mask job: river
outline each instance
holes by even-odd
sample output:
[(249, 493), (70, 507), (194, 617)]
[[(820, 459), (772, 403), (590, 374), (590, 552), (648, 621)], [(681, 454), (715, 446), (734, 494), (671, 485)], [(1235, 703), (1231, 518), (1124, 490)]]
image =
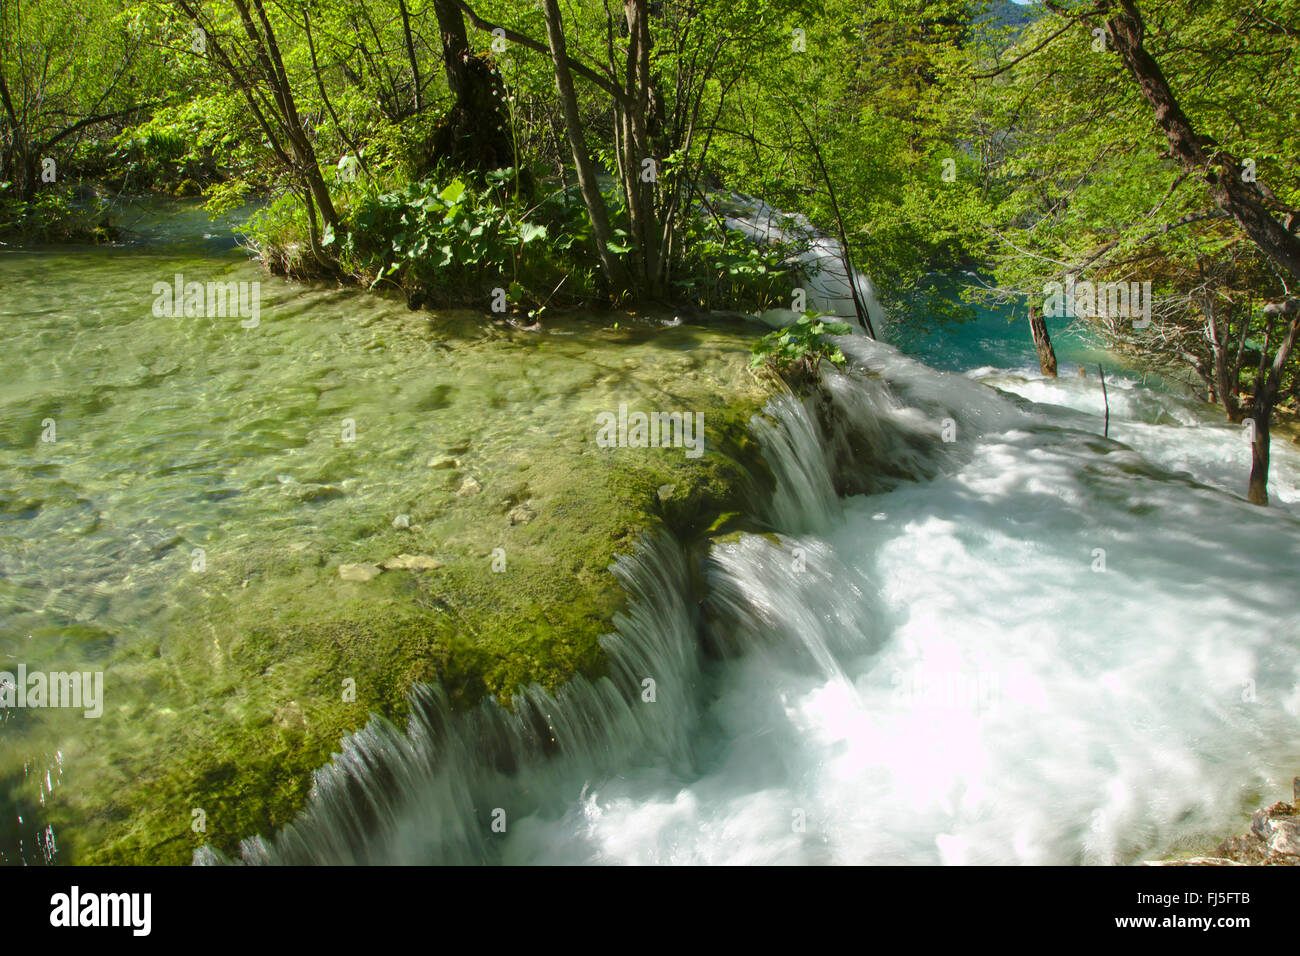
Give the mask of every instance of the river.
[[(1250, 809), (1285, 792), (1300, 763), (1294, 732), (1300, 713), (1300, 620), (1293, 577), (1300, 566), (1300, 452), (1275, 435), (1269, 510), (1244, 502), (1249, 445), (1209, 407), (1110, 366), (1110, 440), (1104, 439), (1097, 376), (1041, 379), (1026, 329), (987, 314), (955, 336), (912, 343), (913, 357), (856, 335), (843, 341), (850, 367), (824, 376), (845, 431), (826, 433), (809, 403), (779, 398), (753, 425), (780, 485), (764, 516), (773, 533), (732, 537), (714, 547), (700, 591), (676, 542), (654, 539), (617, 563), (631, 602), (605, 641), (616, 679), (574, 682), (553, 696), (535, 687), (512, 713), (491, 704), (451, 715), (438, 688), (419, 687), (409, 727), (376, 723), (349, 738), (296, 822), (277, 834), (248, 834), (241, 856), (249, 862), (1118, 864), (1197, 848), (1240, 827)], [(295, 377), (301, 349), (334, 355), (365, 346), (376, 332), (355, 315), (368, 307), (360, 294), (306, 295), (289, 284), (265, 282), (264, 316), (309, 316), (320, 331), (283, 341), (271, 354), (284, 367), (271, 386), (240, 377), (252, 364), (221, 339), (141, 338), (141, 325), (109, 321), (123, 270), (164, 254), (166, 271), (216, 256), (236, 278), (254, 273), (216, 236), (166, 247), (80, 254), (75, 261), (37, 253), (0, 256), (10, 346), (0, 358), (0, 420), (5, 426), (4, 594), (0, 612), (10, 655), (39, 619), (76, 627), (78, 654), (93, 646), (93, 621), (147, 621), (165, 592), (149, 588), (149, 556), (236, 517), (246, 535), (277, 534), (275, 508), (223, 494), (224, 487), (274, 487), (287, 438), (340, 411)], [(46, 461), (29, 461), (37, 421), (70, 404), (108, 427)], [(197, 434), (184, 411), (216, 394), (248, 396), (227, 429)], [(203, 459), (206, 485), (186, 466), (140, 478), (143, 462)], [(1086, 341), (1058, 344), (1064, 367), (1099, 357)], [(408, 449), (397, 434), (376, 468), (394, 469)], [(836, 496), (835, 474), (848, 468), (863, 494)], [(9, 822), (26, 858), (47, 843)], [(337, 480), (318, 462), (288, 482)], [(266, 444), (263, 456), (232, 453), (229, 443)], [(177, 360), (180, 349), (207, 356), (199, 369)], [(322, 304), (352, 319), (341, 333)], [(58, 426), (75, 435), (77, 414)]]

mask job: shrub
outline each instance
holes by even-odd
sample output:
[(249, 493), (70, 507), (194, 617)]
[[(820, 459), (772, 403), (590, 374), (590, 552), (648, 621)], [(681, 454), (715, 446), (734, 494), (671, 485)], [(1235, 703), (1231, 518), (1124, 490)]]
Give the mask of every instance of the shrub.
[(507, 289), (511, 302), (540, 309), (552, 298), (558, 286), (571, 284), (564, 299), (584, 299), (594, 293), (594, 271), (582, 265), (595, 260), (582, 252), (590, 237), (584, 232), (585, 220), (569, 215), (567, 208), (545, 203), (528, 209), (510, 197), (505, 185), (514, 172), (503, 170), (488, 175), (488, 186), (476, 190), (457, 177), (444, 185), (425, 180), (359, 200), (347, 235), (340, 240), (327, 233), (325, 245), (338, 244), (340, 260), (371, 284), (390, 280), (400, 286), (414, 303), (425, 304), (487, 304), (495, 289)]
[(821, 321), (829, 313), (805, 312), (792, 326), (776, 330), (762, 337), (754, 344), (750, 363), (752, 368), (766, 366), (788, 378), (814, 377), (822, 360), (826, 359), (837, 365), (843, 365), (846, 360), (840, 348), (823, 336), (850, 334), (851, 328), (847, 323)]
[(674, 267), (680, 277), (674, 282), (679, 294), (705, 309), (726, 308), (744, 311), (762, 311), (787, 301), (798, 282), (798, 274), (792, 258), (793, 249), (786, 244), (760, 245), (738, 230), (726, 229), (697, 216), (684, 227), (681, 245), (685, 251), (681, 263)]

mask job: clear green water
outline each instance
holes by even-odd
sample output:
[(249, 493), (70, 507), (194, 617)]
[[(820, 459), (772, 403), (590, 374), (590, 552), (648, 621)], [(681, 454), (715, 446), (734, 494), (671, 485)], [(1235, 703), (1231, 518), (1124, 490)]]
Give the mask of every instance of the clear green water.
[[(595, 416), (625, 401), (646, 409), (701, 409), (708, 395), (724, 402), (755, 387), (744, 374), (744, 336), (609, 318), (525, 333), (469, 313), (431, 317), (377, 296), (267, 278), (232, 242), (227, 223), (211, 223), (193, 206), (143, 208), (136, 242), (113, 248), (0, 251), (0, 316), (7, 338), (0, 356), (0, 670), (105, 670), (105, 716), (97, 721), (67, 710), (4, 710), (0, 718), (0, 861), (68, 860), (69, 840), (86, 850), (132, 829), (140, 799), (165, 803), (173, 840), (185, 837), (197, 793), (226, 792), (234, 806), (248, 791), (226, 781), (244, 772), (229, 728), (257, 726), (266, 760), (321, 764), (329, 752), (306, 748), (300, 730), (319, 727), (332, 741), (401, 698), (399, 679), (430, 678), (455, 649), (422, 636), (455, 632), (444, 621), (483, 611), (518, 621), (519, 656), (482, 663), (484, 673), (556, 681), (591, 652), (548, 607), (571, 593), (571, 614), (597, 616), (581, 604), (614, 585), (583, 564), (580, 556), (608, 517), (594, 506), (627, 461), (594, 448)], [(242, 329), (239, 318), (155, 317), (152, 286), (178, 273), (190, 281), (261, 281), (260, 326)], [(423, 576), (391, 571), (366, 584), (340, 581), (339, 563), (378, 561), (402, 553), (429, 555), (447, 567)], [(271, 627), (283, 618), (315, 641), (341, 644), (280, 658)], [(204, 807), (223, 839), (238, 838), (275, 821), (231, 809), (221, 832), (216, 809)], [(342, 677), (362, 674), (357, 708), (341, 716), (330, 709)], [(359, 635), (357, 646), (309, 630), (314, 619), (343, 622)], [(368, 621), (389, 617), (402, 623), (396, 638), (370, 635)], [(511, 574), (492, 574), (490, 556), (499, 546), (509, 554)], [(288, 787), (269, 767), (254, 787)], [(683, 466), (681, 450), (662, 450), (664, 468)], [(204, 549), (205, 570), (195, 571), (195, 549)], [(354, 422), (356, 441), (343, 440), (347, 420)], [(193, 752), (217, 755), (191, 768)], [(558, 554), (569, 566), (547, 571)]]

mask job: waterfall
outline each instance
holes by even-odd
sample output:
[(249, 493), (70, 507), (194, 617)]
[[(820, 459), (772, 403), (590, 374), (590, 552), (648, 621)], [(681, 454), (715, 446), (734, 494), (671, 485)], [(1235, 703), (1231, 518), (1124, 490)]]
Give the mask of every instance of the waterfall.
[[(1300, 564), (1300, 521), (1284, 510), (1265, 513), (1216, 482), (1217, 472), (1167, 468), (1172, 448), (1214, 448), (1224, 439), (1210, 425), (1174, 424), (1177, 400), (1148, 396), (1114, 403), (1114, 434), (1142, 436), (1145, 450), (1102, 438), (1085, 384), (1068, 383), (1075, 405), (1034, 402), (1005, 374), (990, 386), (967, 376), (940, 373), (856, 335), (843, 341), (850, 368), (828, 369), (810, 397), (778, 396), (752, 424), (778, 485), (759, 516), (774, 532), (725, 538), (708, 555), (700, 594), (678, 542), (654, 538), (614, 567), (629, 601), (604, 645), (611, 667), (600, 680), (575, 679), (555, 695), (531, 687), (507, 709), (494, 702), (453, 714), (437, 688), (417, 687), (405, 732), (379, 719), (354, 735), (318, 777), (307, 808), (278, 834), (245, 840), (240, 857), (253, 863), (1123, 863), (1193, 846), (1236, 828), (1258, 794), (1283, 786), (1295, 769), (1294, 727), (1300, 709), (1300, 623), (1293, 606), (1293, 572)], [(1275, 457), (1280, 483), (1300, 475), (1293, 457)], [(205, 849), (196, 862), (224, 861)]]
[[(439, 687), (419, 684), (412, 692), (406, 732), (379, 718), (345, 740), (342, 751), (316, 774), (310, 802), (300, 817), (272, 838), (245, 839), (240, 852), (245, 863), (306, 864), (350, 864), (481, 863), (501, 860), (501, 851), (491, 840), (494, 810), (508, 829), (516, 817), (551, 809), (546, 795), (562, 793), (565, 782), (616, 769), (633, 751), (653, 754), (670, 766), (685, 765), (698, 671), (694, 624), (682, 552), (666, 539), (648, 539), (636, 554), (620, 558), (613, 570), (629, 592), (629, 608), (615, 618), (616, 632), (601, 639), (611, 663), (611, 675), (593, 681), (576, 676), (554, 696), (535, 685), (517, 695), (510, 710), (490, 699), (469, 712), (453, 712)], [(643, 678), (655, 679), (655, 703), (641, 704)], [(196, 853), (196, 863), (226, 862), (220, 853), (208, 848)]]
[[(271, 837), (257, 836), (242, 841), (240, 858), (250, 864), (486, 863), (510, 860), (510, 841), (492, 840), (494, 811), (509, 832), (515, 818), (564, 811), (564, 798), (583, 794), (584, 781), (625, 768), (631, 754), (661, 771), (691, 774), (701, 705), (710, 685), (705, 648), (721, 646), (726, 640), (702, 638), (681, 545), (666, 536), (644, 540), (637, 553), (619, 558), (612, 570), (628, 593), (628, 608), (615, 616), (615, 631), (601, 639), (611, 673), (595, 681), (576, 676), (554, 696), (535, 685), (518, 694), (509, 709), (490, 699), (469, 712), (453, 713), (439, 687), (419, 684), (412, 692), (406, 731), (379, 717), (345, 740), (341, 751), (316, 774), (309, 804), (296, 820)], [(778, 479), (778, 490), (765, 510), (774, 526), (826, 526), (838, 504), (824, 447), (829, 447), (808, 404), (785, 394), (775, 399), (751, 424)], [(725, 548), (711, 556), (712, 578), (725, 577), (731, 553)], [(232, 862), (207, 846), (195, 854), (195, 863), (211, 864)], [(717, 597), (711, 610), (725, 609), (727, 598)], [(646, 680), (653, 681), (653, 701), (646, 700)], [(761, 539), (749, 535), (741, 544), (747, 549)]]
[[(878, 336), (884, 336), (885, 314), (869, 278), (856, 270), (851, 278), (844, 264), (841, 244), (835, 239), (817, 232), (804, 215), (784, 212), (756, 198), (733, 193), (723, 207), (725, 212), (724, 221), (728, 228), (738, 230), (750, 239), (761, 244), (783, 241), (794, 241), (805, 245), (794, 257), (794, 264), (800, 271), (807, 294), (806, 308), (847, 319), (856, 326), (857, 311), (854, 301), (854, 291), (865, 307)], [(789, 325), (799, 314), (787, 308), (769, 309), (759, 317), (774, 328)]]

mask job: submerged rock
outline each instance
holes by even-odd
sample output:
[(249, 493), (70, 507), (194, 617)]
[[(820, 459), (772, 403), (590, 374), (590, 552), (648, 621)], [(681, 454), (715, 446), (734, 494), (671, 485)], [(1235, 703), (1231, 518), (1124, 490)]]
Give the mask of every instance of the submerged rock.
[(466, 497), (478, 494), (482, 490), (482, 486), (480, 482), (472, 476), (466, 476), (462, 482), (457, 492), (457, 496)]
[(301, 733), (307, 729), (307, 719), (298, 703), (291, 699), (284, 705), (277, 709), (273, 716), (273, 724), (282, 730)]
[(1300, 821), (1284, 819), (1282, 820), (1270, 820), (1271, 826), (1271, 831), (1266, 843), (1269, 854), (1276, 857), (1290, 857), (1292, 862), (1300, 862), (1296, 858), (1300, 857)]
[(442, 562), (426, 555), (413, 555), (403, 553), (384, 561), (382, 567), (386, 570), (414, 570), (418, 571), (435, 570), (444, 566)]
[(345, 496), (345, 491), (338, 486), (326, 484), (292, 484), (287, 486), (290, 493), (298, 500), (304, 502), (311, 502), (328, 500)]
[(377, 565), (369, 563), (353, 563), (349, 564), (340, 564), (339, 569), (340, 578), (345, 581), (358, 582), (366, 582), (371, 580), (381, 573), (381, 568)]
[(530, 523), (538, 514), (526, 503), (517, 506), (510, 511), (508, 515), (511, 525), (521, 525)]

